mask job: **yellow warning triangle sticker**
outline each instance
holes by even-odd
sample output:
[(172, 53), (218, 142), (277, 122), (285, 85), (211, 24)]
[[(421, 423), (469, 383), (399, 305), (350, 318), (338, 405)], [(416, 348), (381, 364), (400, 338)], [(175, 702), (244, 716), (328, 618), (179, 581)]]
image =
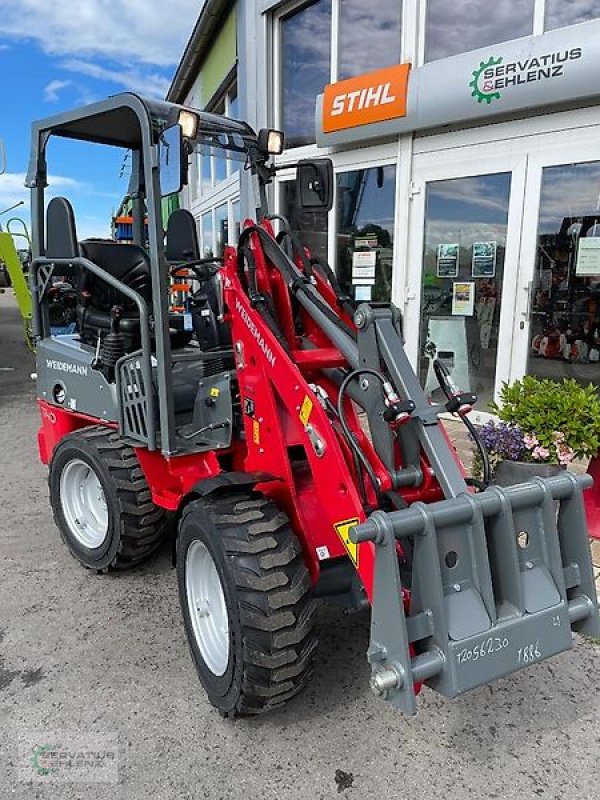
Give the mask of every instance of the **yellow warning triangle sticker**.
[(335, 529), (350, 557), (355, 566), (358, 567), (358, 545), (352, 542), (349, 537), (349, 530), (360, 523), (358, 518), (351, 518), (334, 524)]

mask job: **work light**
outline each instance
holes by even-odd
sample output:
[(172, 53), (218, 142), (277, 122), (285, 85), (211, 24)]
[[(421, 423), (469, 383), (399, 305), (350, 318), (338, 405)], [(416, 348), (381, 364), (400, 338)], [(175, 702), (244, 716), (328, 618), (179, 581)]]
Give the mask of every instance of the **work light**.
[(269, 129), (260, 129), (258, 136), (258, 147), (263, 153), (271, 155), (279, 155), (283, 152), (284, 146), (284, 135), (281, 131)]
[(199, 121), (197, 114), (187, 110), (181, 110), (179, 113), (178, 121), (182, 129), (183, 137), (190, 139), (195, 139), (197, 133)]

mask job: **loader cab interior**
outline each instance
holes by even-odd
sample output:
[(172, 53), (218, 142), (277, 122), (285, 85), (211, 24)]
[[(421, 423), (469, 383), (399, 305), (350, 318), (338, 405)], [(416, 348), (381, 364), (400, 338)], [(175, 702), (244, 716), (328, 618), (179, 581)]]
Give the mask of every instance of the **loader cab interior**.
[[(176, 209), (165, 219), (164, 199), (177, 194), (186, 183), (189, 161), (197, 153), (238, 160), (255, 176), (259, 187), (258, 217), (267, 214), (265, 187), (272, 175), (268, 156), (282, 150), (283, 136), (279, 132), (263, 130), (257, 134), (245, 123), (164, 102), (147, 100), (128, 93), (34, 124), (27, 184), (32, 191), (33, 265), (31, 276), (34, 334), (38, 344), (38, 388), (43, 399), (72, 408), (85, 408), (92, 416), (117, 422), (132, 442), (170, 454), (229, 447), (238, 411), (233, 400), (235, 373), (232, 346), (224, 313), (219, 271), (223, 259), (201, 257), (195, 220), (187, 209)], [(78, 236), (76, 211), (67, 197), (55, 197), (46, 203), (48, 141), (57, 137), (94, 143), (131, 152), (131, 174), (129, 186), (133, 235), (131, 243)], [(65, 278), (74, 287), (74, 330), (62, 336), (52, 336), (48, 299), (55, 276)], [(307, 203), (320, 203), (331, 191), (329, 171), (305, 164), (302, 170)], [(185, 281), (189, 293), (184, 308), (171, 309), (169, 285), (173, 280)], [(205, 403), (220, 408), (217, 422), (206, 412)], [(203, 395), (204, 390), (219, 394), (218, 404)], [(85, 385), (77, 385), (76, 375), (87, 378)], [(67, 374), (54, 374), (59, 367)]]
[[(125, 93), (79, 110), (35, 123), (28, 181), (32, 191), (34, 334), (47, 363), (57, 363), (72, 371), (58, 381), (54, 375), (43, 388), (41, 396), (76, 407), (90, 407), (106, 419), (115, 419), (121, 413), (115, 396), (126, 379), (142, 403), (121, 409), (128, 418), (129, 435), (143, 444), (172, 452), (187, 451), (215, 445), (214, 437), (194, 436), (194, 407), (202, 377), (232, 367), (231, 344), (220, 318), (219, 259), (201, 259), (195, 221), (189, 212), (180, 208), (163, 218), (163, 199), (180, 191), (186, 181), (188, 161), (196, 150), (234, 158), (250, 165), (264, 161), (257, 136), (246, 124)], [(79, 238), (76, 212), (68, 197), (54, 197), (46, 202), (48, 142), (59, 137), (131, 151), (130, 197), (133, 221), (133, 241), (127, 244), (100, 238)], [(67, 280), (74, 289), (74, 331), (53, 337), (49, 317), (50, 289), (58, 276)], [(186, 279), (191, 290), (185, 311), (169, 310), (169, 283), (173, 276)], [(85, 373), (89, 388), (69, 386), (70, 376)], [(94, 394), (109, 398), (95, 408)], [(218, 434), (219, 445), (227, 444), (230, 436)], [(141, 419), (142, 405), (147, 411)]]

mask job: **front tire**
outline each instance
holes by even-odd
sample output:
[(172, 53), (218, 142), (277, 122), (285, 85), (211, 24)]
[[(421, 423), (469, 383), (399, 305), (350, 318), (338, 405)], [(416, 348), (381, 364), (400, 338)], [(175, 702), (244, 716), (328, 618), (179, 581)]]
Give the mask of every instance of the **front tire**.
[(211, 703), (226, 717), (257, 714), (280, 706), (300, 692), (309, 681), (317, 642), (314, 628), (315, 610), (310, 577), (303, 558), (301, 546), (286, 517), (271, 500), (255, 492), (206, 497), (193, 501), (185, 509), (181, 520), (177, 551), (177, 569), (180, 600), (185, 628), (193, 661)]
[(49, 471), (50, 500), (56, 524), (63, 540), (74, 557), (87, 568), (102, 571), (112, 568), (129, 569), (149, 557), (159, 546), (164, 528), (165, 512), (151, 501), (151, 493), (134, 450), (123, 442), (115, 431), (101, 426), (91, 426), (70, 434), (60, 441), (53, 454)]

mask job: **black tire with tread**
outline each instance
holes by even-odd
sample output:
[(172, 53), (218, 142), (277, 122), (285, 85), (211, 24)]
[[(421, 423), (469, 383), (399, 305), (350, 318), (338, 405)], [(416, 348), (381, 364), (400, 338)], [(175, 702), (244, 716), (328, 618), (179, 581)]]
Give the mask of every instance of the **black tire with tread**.
[[(165, 511), (152, 502), (150, 490), (133, 448), (125, 443), (115, 430), (101, 426), (90, 426), (76, 431), (63, 438), (56, 447), (50, 463), (49, 476), (50, 499), (55, 521), (63, 540), (74, 557), (86, 567), (101, 572), (110, 569), (125, 569), (133, 567), (145, 560), (156, 550), (161, 541), (165, 525)], [(109, 515), (108, 533), (104, 543), (96, 549), (85, 548), (73, 537), (63, 516), (60, 498), (60, 475), (67, 463), (74, 458), (84, 460), (92, 466), (103, 487)]]
[[(191, 501), (183, 511), (177, 549), (177, 568), (180, 600), (190, 651), (201, 681), (213, 705), (226, 717), (258, 714), (280, 706), (300, 692), (310, 679), (317, 642), (315, 630), (315, 605), (310, 577), (303, 557), (301, 545), (286, 516), (275, 503), (259, 493), (245, 491), (211, 496)], [(208, 549), (215, 563), (224, 590), (229, 620), (229, 664), (223, 676), (216, 676), (204, 662), (194, 636), (187, 607), (185, 571), (186, 556), (190, 543), (199, 538)]]

